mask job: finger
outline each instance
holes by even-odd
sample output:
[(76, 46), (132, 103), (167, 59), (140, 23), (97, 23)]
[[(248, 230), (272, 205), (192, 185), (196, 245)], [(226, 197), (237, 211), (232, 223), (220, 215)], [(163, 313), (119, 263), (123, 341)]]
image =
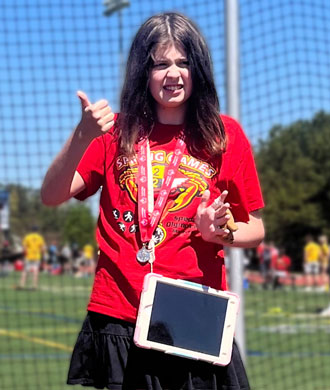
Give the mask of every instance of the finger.
[(228, 221), (231, 217), (230, 215), (226, 214), (223, 215), (219, 217), (216, 217), (214, 223), (217, 227), (218, 226), (224, 227), (227, 223)]
[(105, 108), (110, 105), (109, 104), (108, 101), (104, 99), (102, 99), (98, 101), (91, 105), (91, 109), (92, 111), (96, 111), (101, 110)]
[(215, 225), (215, 231), (216, 235), (222, 235), (220, 236), (227, 235), (229, 232), (230, 234), (230, 231), (227, 226), (227, 224), (221, 225), (222, 224), (216, 225), (215, 223), (214, 227)]
[(206, 208), (209, 200), (210, 198), (210, 192), (209, 190), (205, 190), (201, 198), (200, 205), (198, 207), (197, 212), (200, 212)]
[(109, 113), (109, 114), (102, 117), (97, 121), (97, 124), (102, 127), (103, 126), (110, 122), (112, 122), (114, 118), (114, 114), (113, 113)]
[(106, 132), (112, 128), (114, 124), (114, 121), (110, 121), (112, 122), (109, 122), (103, 126), (102, 126), (101, 130), (102, 132)]
[[(228, 203), (223, 203), (217, 207), (215, 211), (215, 216), (218, 217), (224, 217), (222, 216), (226, 215), (227, 211), (230, 207), (230, 204)], [(214, 206), (213, 207), (214, 209)]]
[(223, 228), (225, 227), (229, 229), (230, 231), (234, 232), (238, 230), (238, 226), (236, 224), (234, 220), (234, 218), (230, 210), (228, 209), (226, 210), (226, 214), (221, 216), (216, 216), (214, 224)]
[(107, 105), (107, 106), (100, 110), (101, 114), (103, 117), (109, 114), (110, 114), (114, 115), (109, 105)]
[(230, 232), (230, 230), (226, 228), (222, 228), (221, 226), (217, 226), (216, 228), (215, 235), (221, 237), (227, 236)]
[(100, 102), (93, 104), (89, 106), (85, 109), (85, 111), (89, 111), (94, 119), (102, 119), (103, 116), (110, 112), (111, 112), (111, 108), (107, 105), (105, 105), (105, 103), (106, 101), (101, 102), (103, 103)]
[(114, 115), (112, 112), (110, 107), (108, 106), (106, 106), (106, 107), (100, 110), (93, 112), (93, 117), (97, 119), (102, 120), (110, 116), (112, 116), (111, 120), (113, 119)]
[(91, 103), (88, 98), (86, 94), (82, 91), (78, 90), (77, 93), (78, 98), (80, 99), (82, 110), (85, 111), (85, 109), (91, 105)]
[(219, 197), (215, 199), (211, 206), (216, 210), (221, 206), (222, 206), (224, 202), (227, 195), (228, 195), (228, 191), (224, 190), (226, 191), (223, 191)]

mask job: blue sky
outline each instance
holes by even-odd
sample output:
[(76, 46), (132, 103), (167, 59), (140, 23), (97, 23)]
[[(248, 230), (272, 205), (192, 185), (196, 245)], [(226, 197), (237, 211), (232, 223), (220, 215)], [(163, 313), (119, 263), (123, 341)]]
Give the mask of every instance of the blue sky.
[[(18, 1), (12, 0), (0, 5), (0, 70), (1, 92), (0, 117), (0, 184), (17, 183), (38, 188), (48, 166), (80, 118), (80, 105), (75, 95), (76, 89), (83, 89), (93, 101), (105, 96), (114, 110), (118, 110), (121, 70), (119, 52), (119, 42), (121, 37), (124, 49), (122, 54), (125, 58), (132, 38), (140, 24), (152, 14), (163, 11), (176, 10), (184, 13), (198, 24), (209, 45), (214, 63), (214, 70), (222, 111), (226, 113), (225, 70), (224, 9), (223, 1), (163, 0), (131, 0), (131, 6), (122, 11), (123, 29), (120, 35), (118, 13), (108, 18), (103, 15), (104, 8), (102, 0), (60, 0), (44, 1), (40, 0)], [(270, 128), (275, 124), (287, 124), (297, 119), (308, 118), (321, 109), (330, 110), (330, 6), (327, 0), (294, 1), (256, 0), (240, 0), (241, 95), (241, 121), (246, 132), (253, 144), (257, 144), (258, 138), (265, 138)]]

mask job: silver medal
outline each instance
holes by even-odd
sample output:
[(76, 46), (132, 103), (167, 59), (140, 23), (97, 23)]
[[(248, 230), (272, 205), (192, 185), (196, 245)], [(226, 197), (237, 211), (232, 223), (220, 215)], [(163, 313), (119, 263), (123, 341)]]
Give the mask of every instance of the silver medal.
[(150, 261), (151, 257), (151, 255), (150, 250), (149, 250), (144, 246), (138, 251), (136, 256), (138, 261), (141, 263), (145, 263)]

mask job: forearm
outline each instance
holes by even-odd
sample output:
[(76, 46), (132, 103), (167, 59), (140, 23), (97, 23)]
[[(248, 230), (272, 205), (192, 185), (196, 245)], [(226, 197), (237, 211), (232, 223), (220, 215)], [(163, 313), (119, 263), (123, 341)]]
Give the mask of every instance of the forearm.
[(72, 187), (73, 178), (78, 164), (81, 158), (92, 139), (91, 137), (83, 137), (78, 125), (52, 163), (47, 172), (43, 181), (41, 189), (41, 198), (43, 203), (49, 206), (55, 206), (62, 203), (70, 198), (74, 195), (74, 192), (71, 187)]
[(260, 212), (259, 210), (251, 211), (249, 214), (249, 219), (246, 223), (234, 221), (238, 229), (234, 232), (232, 237), (228, 228), (231, 217), (227, 212), (229, 208), (229, 204), (223, 203), (228, 193), (227, 191), (223, 191), (219, 198), (216, 199), (211, 205), (207, 206), (210, 198), (210, 193), (207, 189), (203, 195), (195, 217), (196, 226), (204, 240), (210, 242), (228, 246), (247, 248), (257, 247), (263, 239), (265, 234), (264, 227)]
[(86, 94), (82, 91), (77, 91), (77, 95), (81, 102), (82, 114), (81, 121), (51, 165), (46, 174), (41, 189), (41, 198), (44, 204), (51, 206), (59, 205), (84, 189), (85, 185), (83, 180), (76, 170), (78, 164), (87, 148), (93, 139), (108, 132), (114, 124), (114, 115), (106, 100), (102, 99), (94, 103), (90, 102)]
[(233, 232), (233, 241), (231, 242), (220, 236), (216, 234), (211, 237), (209, 241), (220, 244), (230, 247), (253, 248), (258, 246), (263, 239), (265, 234), (263, 222), (261, 217), (259, 211), (254, 211), (249, 214), (249, 221), (245, 223), (243, 222), (235, 222), (238, 228), (237, 231)]
[(256, 221), (251, 222), (251, 219), (248, 223), (239, 222), (235, 224), (239, 227), (237, 231), (233, 233), (233, 244), (225, 243), (226, 247), (227, 246), (246, 248), (255, 248), (260, 244), (263, 239), (265, 234), (263, 225), (262, 220)]

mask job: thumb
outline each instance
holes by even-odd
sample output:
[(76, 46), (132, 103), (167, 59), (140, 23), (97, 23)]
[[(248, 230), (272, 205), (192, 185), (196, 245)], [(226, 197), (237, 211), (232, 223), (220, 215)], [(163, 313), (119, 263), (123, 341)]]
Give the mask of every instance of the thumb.
[(202, 196), (199, 207), (198, 206), (198, 211), (201, 211), (206, 208), (210, 198), (210, 192), (209, 190), (205, 190)]
[(77, 93), (78, 98), (80, 99), (82, 110), (83, 112), (90, 104), (91, 106), (91, 102), (89, 100), (87, 95), (82, 91), (78, 90)]

